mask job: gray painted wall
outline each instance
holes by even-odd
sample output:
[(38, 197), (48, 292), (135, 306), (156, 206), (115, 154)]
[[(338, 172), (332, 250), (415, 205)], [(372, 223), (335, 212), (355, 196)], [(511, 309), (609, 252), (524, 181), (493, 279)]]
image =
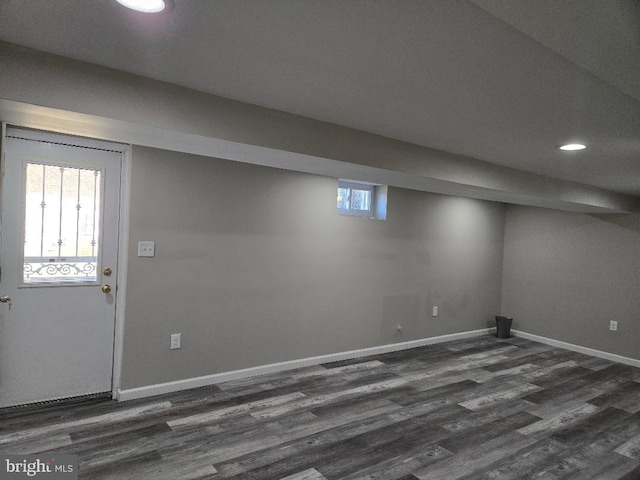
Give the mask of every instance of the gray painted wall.
[[(597, 216), (510, 205), (506, 212), (506, 222), (502, 303), (502, 313), (514, 317), (513, 327), (526, 332), (633, 358), (640, 359), (640, 293), (640, 215), (617, 215)], [(618, 320), (618, 333), (609, 331), (609, 320)]]
[[(486, 327), (500, 306), (504, 224), (504, 204), (391, 188), (388, 197), (388, 220), (382, 221), (336, 215), (336, 179), (147, 148), (133, 147), (130, 250), (123, 363), (122, 388), (130, 388), (278, 362)], [(156, 258), (137, 258), (137, 241), (156, 241)], [(169, 334), (182, 332), (182, 350), (169, 351)], [(431, 305), (439, 306), (439, 317), (431, 317)]]
[[(515, 327), (549, 337), (638, 358), (634, 342), (640, 322), (638, 286), (640, 216), (600, 217), (513, 206), (508, 207), (504, 272), (502, 262), (503, 205), (392, 188), (389, 194), (389, 220), (381, 222), (335, 216), (335, 181), (321, 177), (136, 147), (134, 154), (130, 268), (122, 387), (127, 388), (292, 359), (484, 327), (496, 312), (502, 291), (502, 312), (516, 317)], [(522, 203), (536, 204), (542, 198), (597, 205), (628, 204), (621, 196), (519, 172), (341, 127), (241, 103), (75, 61), (0, 43), (0, 99), (22, 102), (39, 115), (38, 105), (57, 108), (54, 129), (80, 114), (96, 115), (105, 121), (78, 132), (103, 137), (102, 128), (113, 119), (303, 153), (493, 189), (512, 201), (516, 191)], [(138, 240), (158, 241), (156, 259), (141, 259), (134, 256)], [(168, 351), (169, 333), (183, 332), (183, 350)], [(608, 319), (619, 319), (619, 334), (608, 332)], [(440, 307), (440, 317), (428, 316), (433, 303)], [(404, 328), (400, 335), (394, 330), (400, 317)], [(33, 126), (34, 118), (26, 115), (24, 122)]]

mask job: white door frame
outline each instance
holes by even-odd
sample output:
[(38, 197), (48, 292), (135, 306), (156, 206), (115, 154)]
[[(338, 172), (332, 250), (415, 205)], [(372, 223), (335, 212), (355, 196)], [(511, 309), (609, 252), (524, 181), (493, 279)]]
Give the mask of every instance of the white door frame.
[[(127, 289), (128, 251), (130, 207), (132, 159), (132, 145), (120, 144), (107, 140), (88, 138), (83, 143), (83, 138), (79, 137), (78, 144), (89, 142), (95, 144), (108, 143), (108, 149), (120, 152), (122, 156), (120, 194), (119, 205), (118, 250), (117, 259), (118, 265), (116, 283), (117, 287), (113, 357), (112, 366), (112, 398), (116, 399), (119, 397), (122, 369), (126, 296)], [(0, 169), (3, 182), (4, 172), (7, 122), (1, 121), (0, 152)], [(11, 121), (10, 125), (14, 127), (33, 128), (33, 126)], [(65, 135), (74, 135), (74, 131), (65, 131)], [(54, 134), (63, 132), (42, 132), (45, 134), (49, 133)], [(0, 242), (2, 233), (0, 224)]]

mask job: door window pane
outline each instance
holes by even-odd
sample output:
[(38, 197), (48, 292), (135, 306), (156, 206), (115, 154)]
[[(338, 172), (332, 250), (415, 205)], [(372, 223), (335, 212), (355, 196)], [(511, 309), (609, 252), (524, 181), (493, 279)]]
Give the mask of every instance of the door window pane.
[(60, 165), (27, 163), (26, 168), (24, 261), (23, 280), (26, 284), (70, 282), (97, 282), (98, 248), (102, 179), (101, 171)]

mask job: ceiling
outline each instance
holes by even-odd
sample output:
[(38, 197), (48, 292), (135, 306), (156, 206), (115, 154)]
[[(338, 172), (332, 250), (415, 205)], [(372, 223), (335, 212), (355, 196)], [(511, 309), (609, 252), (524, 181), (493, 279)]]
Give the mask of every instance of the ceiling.
[[(0, 5), (0, 40), (161, 80), (194, 89), (535, 173), (640, 197), (640, 3), (635, 0), (400, 0), (176, 0), (172, 12), (146, 16), (125, 9), (112, 0), (1, 0)], [(556, 147), (571, 140), (587, 144), (583, 152), (562, 153)]]

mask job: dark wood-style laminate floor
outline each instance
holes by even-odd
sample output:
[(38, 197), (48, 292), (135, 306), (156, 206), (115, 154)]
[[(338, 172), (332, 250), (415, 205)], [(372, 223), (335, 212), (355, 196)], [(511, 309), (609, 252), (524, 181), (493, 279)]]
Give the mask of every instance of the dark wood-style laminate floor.
[(516, 338), (502, 340), (488, 336), (291, 371), (124, 403), (101, 400), (33, 409), (7, 409), (0, 412), (0, 453), (16, 453), (79, 454), (81, 479), (285, 479), (289, 480), (352, 479), (581, 479), (640, 479), (640, 369)]

